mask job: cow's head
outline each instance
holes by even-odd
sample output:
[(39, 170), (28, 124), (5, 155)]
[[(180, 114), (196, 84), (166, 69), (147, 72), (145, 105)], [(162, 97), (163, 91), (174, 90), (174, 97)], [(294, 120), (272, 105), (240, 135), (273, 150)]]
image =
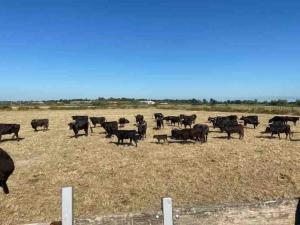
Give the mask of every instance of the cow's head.
[(72, 122), (68, 124), (69, 128), (69, 129), (73, 129), (75, 125), (75, 122)]

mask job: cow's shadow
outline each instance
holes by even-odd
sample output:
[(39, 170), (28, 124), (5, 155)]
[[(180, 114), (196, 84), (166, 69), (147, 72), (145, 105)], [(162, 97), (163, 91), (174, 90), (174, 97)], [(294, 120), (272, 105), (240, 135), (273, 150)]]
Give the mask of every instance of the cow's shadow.
[(120, 143), (112, 141), (108, 142), (114, 144), (117, 146), (129, 146), (136, 147), (133, 141), (131, 144), (130, 142), (125, 142), (121, 143), (120, 141)]
[[(256, 130), (256, 128), (247, 126), (244, 126), (244, 129), (255, 130)], [(242, 123), (241, 125), (243, 125)]]
[(154, 126), (153, 130), (161, 130), (165, 128), (163, 127), (159, 128), (155, 127)]
[(69, 136), (69, 138), (76, 138), (74, 139), (84, 136), (89, 137), (84, 134), (79, 134), (76, 136), (77, 135)]
[[(275, 136), (271, 137), (269, 134), (269, 136), (263, 135), (258, 135), (260, 136), (256, 136), (256, 138), (265, 139), (275, 139), (276, 137)], [(277, 136), (277, 138), (278, 138), (278, 137)]]
[(34, 130), (35, 133), (41, 132), (45, 132), (51, 130), (49, 129), (40, 129), (38, 130)]
[(232, 137), (229, 139), (228, 138), (228, 136), (219, 136), (217, 137), (213, 137), (211, 138), (218, 139), (224, 139), (228, 140), (232, 139), (239, 139), (239, 137), (230, 136)]
[[(256, 138), (265, 139), (273, 139), (284, 140), (289, 140), (289, 138), (284, 137), (286, 136), (281, 136), (281, 138), (279, 139), (279, 137), (274, 135), (272, 138), (272, 136), (268, 136), (260, 135), (261, 136), (256, 136)], [(291, 141), (293, 141), (292, 138)]]
[(221, 131), (217, 130), (209, 130), (209, 133), (221, 133)]
[(161, 145), (165, 144), (169, 144), (171, 142), (169, 141), (164, 141), (166, 142), (162, 141), (161, 142), (155, 141), (153, 141), (149, 143), (151, 143)]
[(182, 144), (183, 145), (196, 144), (196, 142), (188, 140), (187, 141), (183, 140), (170, 140), (169, 139), (168, 144)]
[(18, 141), (16, 142), (24, 140), (26, 138), (20, 138), (19, 136), (19, 139), (15, 138), (4, 139), (2, 138), (0, 142), (1, 143), (11, 141)]
[(300, 139), (291, 139), (291, 141), (295, 142), (299, 142), (300, 140)]

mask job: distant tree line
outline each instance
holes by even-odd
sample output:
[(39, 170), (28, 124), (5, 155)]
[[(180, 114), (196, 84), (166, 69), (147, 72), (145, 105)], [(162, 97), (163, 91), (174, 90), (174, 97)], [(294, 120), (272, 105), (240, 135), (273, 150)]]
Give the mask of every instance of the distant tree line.
[[(178, 104), (201, 105), (212, 105), (223, 104), (227, 105), (232, 104), (236, 104), (259, 105), (282, 106), (300, 106), (300, 99), (293, 101), (289, 101), (282, 99), (267, 101), (260, 101), (256, 99), (252, 100), (229, 100), (223, 101), (217, 100), (213, 98), (207, 99), (199, 99), (193, 98), (191, 99), (151, 99), (154, 101), (159, 104), (159, 103)], [(86, 98), (80, 99), (81, 98), (75, 99), (63, 99), (55, 100), (33, 101), (0, 101), (0, 106), (21, 105), (33, 105), (37, 104), (54, 105), (61, 104), (66, 105), (74, 103), (90, 104), (96, 106), (111, 104), (111, 103), (118, 104), (140, 104), (141, 101), (145, 101), (150, 99), (146, 99), (140, 98), (141, 99), (130, 98), (112, 98), (114, 97), (106, 98), (100, 97), (96, 99), (90, 99)]]

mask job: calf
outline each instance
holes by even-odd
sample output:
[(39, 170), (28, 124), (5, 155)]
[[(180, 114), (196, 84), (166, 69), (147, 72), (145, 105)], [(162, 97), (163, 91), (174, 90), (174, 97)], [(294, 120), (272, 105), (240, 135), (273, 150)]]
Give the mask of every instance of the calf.
[(139, 135), (137, 134), (136, 130), (115, 130), (114, 132), (113, 130), (113, 135), (116, 135), (118, 139), (118, 143), (117, 143), (119, 146), (120, 142), (123, 144), (124, 139), (130, 139), (130, 143), (131, 145), (133, 140), (135, 142), (135, 146), (137, 147), (138, 139)]
[(270, 124), (266, 129), (266, 133), (271, 133), (271, 137), (273, 137), (274, 134), (278, 134), (279, 139), (281, 139), (280, 135), (281, 133), (285, 133), (286, 135), (286, 140), (289, 136), (290, 141), (291, 139), (292, 134), (291, 130), (290, 125), (280, 123), (276, 123), (274, 124)]
[(167, 135), (163, 134), (165, 135), (154, 135), (153, 137), (155, 140), (156, 138), (159, 144), (161, 140), (163, 140), (165, 144), (165, 141), (168, 141), (168, 139)]
[[(88, 136), (89, 124), (88, 120), (80, 120), (80, 119), (73, 122), (69, 123), (69, 128), (73, 130), (76, 138), (78, 137), (78, 134), (80, 130), (84, 130), (86, 136)], [(90, 128), (91, 130), (91, 132), (93, 132), (92, 128)]]
[(202, 141), (207, 142), (208, 138), (209, 128), (207, 125), (203, 124), (197, 124), (192, 128), (197, 129), (198, 129), (202, 131), (204, 136), (204, 140)]
[(232, 125), (226, 126), (224, 127), (224, 131), (227, 133), (228, 137), (229, 140), (231, 138), (231, 134), (234, 133), (238, 133), (239, 135), (239, 139), (242, 139), (244, 136), (244, 129), (243, 125), (240, 124), (236, 125)]
[(49, 120), (47, 119), (35, 119), (31, 121), (31, 125), (34, 130), (37, 131), (38, 126), (39, 127), (43, 127), (44, 130), (48, 129), (49, 125)]
[(102, 123), (106, 121), (106, 118), (104, 117), (90, 117), (91, 123), (93, 124), (94, 128), (95, 128), (98, 123), (101, 127), (101, 125)]
[(140, 135), (140, 139), (145, 138), (146, 138), (147, 128), (147, 122), (145, 121), (141, 122), (138, 124), (138, 134)]
[(119, 121), (120, 127), (124, 127), (126, 125), (124, 124), (130, 123), (128, 122), (130, 121), (125, 118), (120, 118)]
[(0, 124), (0, 143), (1, 141), (2, 135), (13, 134), (13, 138), (16, 137), (19, 142), (19, 136), (18, 136), (20, 128), (20, 125), (18, 124)]
[(114, 131), (118, 130), (118, 123), (117, 121), (114, 121), (110, 122), (104, 122), (101, 124), (105, 131), (106, 131), (107, 135), (107, 137), (109, 137), (110, 138), (113, 134)]
[(14, 162), (7, 152), (0, 148), (0, 187), (2, 187), (5, 194), (9, 194), (9, 189), (6, 183), (9, 177), (13, 172), (15, 168), (14, 163)]
[(247, 126), (247, 124), (252, 124), (254, 127), (254, 129), (259, 125), (258, 116), (243, 116), (239, 119), (243, 121), (244, 121), (244, 126)]

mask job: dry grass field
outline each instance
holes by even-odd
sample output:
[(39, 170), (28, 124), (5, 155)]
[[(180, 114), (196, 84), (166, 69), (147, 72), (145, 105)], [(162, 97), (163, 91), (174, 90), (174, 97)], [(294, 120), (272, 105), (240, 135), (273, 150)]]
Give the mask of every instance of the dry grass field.
[[(158, 144), (151, 138), (155, 134), (170, 134), (171, 127), (167, 126), (159, 131), (153, 130), (154, 122), (152, 116), (155, 111), (160, 111), (166, 115), (175, 115), (197, 113), (197, 123), (206, 123), (208, 116), (221, 115), (229, 115), (226, 113), (174, 110), (134, 109), (106, 109), (108, 110), (58, 111), (43, 110), (35, 111), (0, 111), (0, 123), (21, 123), (21, 129), (20, 136), (25, 139), (18, 141), (4, 141), (0, 143), (0, 147), (6, 150), (13, 157), (16, 167), (15, 171), (8, 181), (11, 193), (6, 196), (0, 192), (0, 224), (19, 224), (33, 222), (45, 222), (60, 219), (60, 192), (62, 186), (73, 186), (75, 191), (75, 217), (83, 217), (118, 212), (126, 212), (160, 208), (160, 197), (167, 196), (173, 197), (175, 206), (246, 202), (300, 196), (300, 123), (297, 127), (291, 125), (294, 132), (293, 141), (275, 139), (270, 139), (268, 134), (262, 134), (271, 115), (260, 114), (261, 125), (255, 130), (251, 128), (245, 130), (245, 137), (242, 141), (238, 139), (236, 134), (232, 140), (223, 139), (227, 135), (212, 131), (206, 144), (195, 143), (179, 144), (181, 143)], [(138, 148), (131, 146), (118, 146), (114, 143), (116, 138), (106, 139), (101, 127), (94, 129), (94, 133), (87, 137), (69, 138), (74, 134), (67, 128), (67, 123), (71, 121), (71, 116), (76, 114), (94, 116), (104, 116), (109, 120), (115, 120), (124, 115), (132, 122), (126, 128), (133, 128), (134, 115), (142, 113), (148, 123), (148, 136), (146, 140), (139, 142)], [(33, 132), (29, 122), (34, 118), (50, 118), (50, 130), (45, 132)], [(4, 136), (5, 140), (12, 136)]]

